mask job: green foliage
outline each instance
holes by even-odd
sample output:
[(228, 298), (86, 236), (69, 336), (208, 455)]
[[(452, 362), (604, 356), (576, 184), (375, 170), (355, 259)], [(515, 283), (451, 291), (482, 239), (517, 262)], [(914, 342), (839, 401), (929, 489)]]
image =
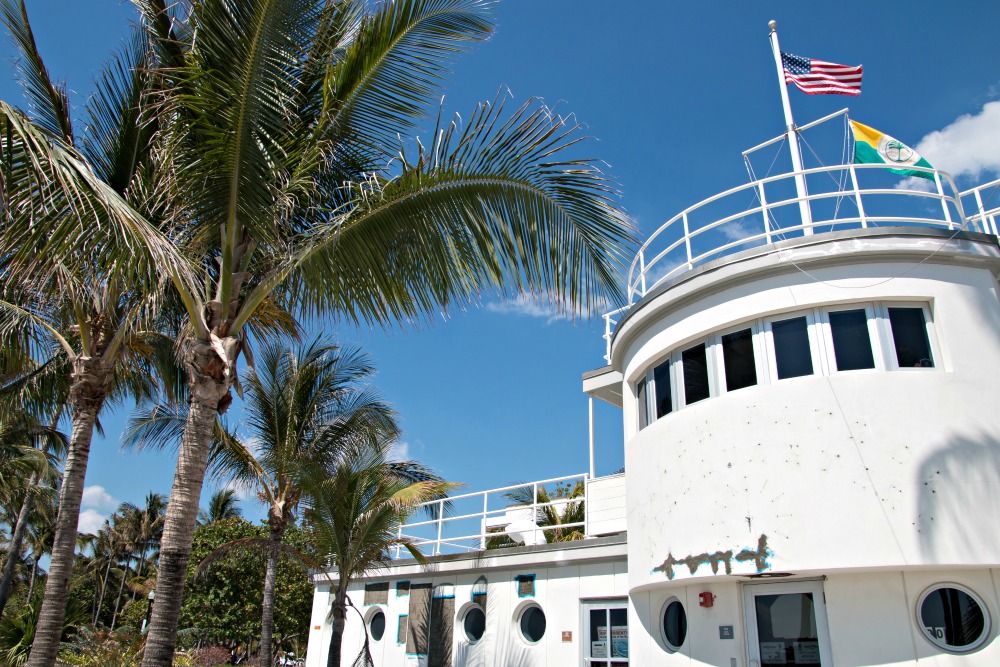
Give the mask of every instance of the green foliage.
[[(129, 630), (107, 631), (96, 631), (90, 628), (83, 628), (66, 646), (59, 654), (58, 665), (78, 667), (139, 667), (145, 645), (145, 638), (137, 632)], [(174, 660), (174, 667), (196, 667), (196, 663), (192, 656), (178, 654)]]
[[(31, 645), (34, 640), (38, 614), (41, 603), (41, 597), (36, 595), (32, 604), (22, 608), (11, 606), (0, 622), (0, 667), (21, 667), (26, 663)], [(76, 629), (82, 625), (86, 616), (85, 609), (71, 602), (68, 606), (63, 628), (62, 639), (66, 640)], [(14, 609), (21, 609), (16, 614)]]
[[(262, 602), (265, 556), (263, 551), (243, 551), (219, 560), (201, 577), (193, 577), (198, 564), (214, 550), (225, 543), (244, 538), (267, 538), (267, 527), (253, 525), (243, 519), (233, 518), (198, 527), (195, 533), (179, 627), (196, 631), (183, 633), (182, 641), (193, 646), (196, 642), (231, 645), (243, 644), (258, 641), (261, 630)], [(295, 637), (304, 638), (307, 634), (311, 611), (313, 589), (302, 566), (291, 558), (281, 557), (278, 569), (275, 603), (275, 641), (280, 647), (284, 638), (289, 645)], [(309, 555), (311, 548), (307, 536), (302, 530), (292, 527), (285, 533), (285, 543)]]

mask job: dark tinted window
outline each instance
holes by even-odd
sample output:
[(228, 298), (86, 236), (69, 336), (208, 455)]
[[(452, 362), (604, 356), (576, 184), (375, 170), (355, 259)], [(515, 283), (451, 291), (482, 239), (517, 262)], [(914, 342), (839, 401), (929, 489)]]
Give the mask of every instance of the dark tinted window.
[(685, 350), (682, 354), (683, 375), (685, 392), (685, 403), (690, 404), (708, 398), (710, 395), (706, 353), (706, 348), (704, 343)]
[(546, 627), (546, 620), (545, 615), (541, 608), (533, 606), (526, 609), (521, 616), (519, 625), (522, 636), (528, 641), (534, 643), (540, 641), (544, 635)]
[(485, 628), (486, 617), (481, 607), (477, 606), (473, 606), (468, 611), (465, 616), (463, 623), (464, 632), (470, 642), (475, 642), (482, 638)]
[(384, 634), (386, 623), (385, 614), (381, 611), (377, 611), (371, 618), (369, 624), (369, 629), (372, 640), (376, 641), (380, 641)]
[(677, 649), (681, 647), (686, 637), (687, 624), (685, 611), (682, 604), (678, 600), (674, 600), (668, 604), (664, 612), (662, 621), (664, 638), (668, 646), (673, 649)]
[(922, 308), (888, 308), (889, 316), (897, 362), (900, 368), (915, 367), (934, 367)]
[(751, 329), (746, 329), (721, 336), (727, 392), (757, 384), (757, 379)]
[(808, 331), (808, 324), (805, 316), (772, 322), (771, 327), (774, 345), (778, 378), (785, 379), (814, 374)]
[(924, 630), (935, 643), (945, 646), (959, 648), (968, 647), (983, 638), (986, 626), (986, 619), (984, 611), (973, 597), (956, 588), (945, 587), (934, 590), (923, 599), (920, 610), (920, 619)]
[(669, 369), (669, 362), (664, 362), (655, 368), (653, 373), (656, 398), (656, 419), (664, 416), (672, 411), (672, 402)]
[(648, 412), (648, 404), (646, 392), (646, 380), (642, 379), (637, 384), (637, 395), (639, 418), (639, 428), (642, 429), (646, 427), (649, 423)]
[(871, 342), (868, 329), (866, 313), (864, 309), (830, 312), (829, 317), (833, 341), (837, 370), (842, 371), (861, 369), (869, 369), (875, 367)]

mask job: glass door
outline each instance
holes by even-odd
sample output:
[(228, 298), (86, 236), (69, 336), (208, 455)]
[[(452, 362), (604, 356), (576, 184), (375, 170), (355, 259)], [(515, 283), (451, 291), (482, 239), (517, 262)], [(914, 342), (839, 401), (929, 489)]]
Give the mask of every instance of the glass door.
[(588, 667), (628, 667), (628, 637), (627, 600), (618, 600), (585, 603), (581, 606), (583, 610), (584, 640), (584, 664)]
[(833, 667), (822, 585), (819, 581), (746, 584), (743, 589), (749, 660), (750, 667), (769, 667), (775, 665), (813, 667)]

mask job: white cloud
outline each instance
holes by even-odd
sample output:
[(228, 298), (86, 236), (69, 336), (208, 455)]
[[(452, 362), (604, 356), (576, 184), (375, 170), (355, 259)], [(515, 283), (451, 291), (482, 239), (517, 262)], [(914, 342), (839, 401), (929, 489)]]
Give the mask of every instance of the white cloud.
[(916, 151), (928, 160), (935, 168), (943, 170), (955, 176), (968, 176), (979, 179), (985, 172), (1000, 175), (1000, 101), (992, 101), (985, 104), (978, 113), (962, 115), (943, 129), (928, 133), (915, 147)]
[[(558, 298), (541, 296), (526, 293), (522, 293), (517, 298), (499, 302), (491, 302), (486, 304), (487, 311), (533, 317), (546, 319), (547, 324), (560, 320), (574, 320), (576, 315), (560, 304)], [(586, 319), (590, 314), (587, 309), (578, 314)], [(603, 314), (604, 308), (597, 308)]]
[(112, 496), (103, 486), (97, 485), (92, 485), (84, 488), (81, 505), (82, 507), (97, 510), (103, 510), (110, 511), (116, 509), (120, 502)]
[(397, 461), (404, 461), (409, 460), (409, 443), (405, 441), (396, 441), (391, 447), (389, 455), (390, 460)]
[(77, 531), (81, 533), (96, 534), (103, 526), (109, 516), (94, 509), (85, 509), (80, 513)]

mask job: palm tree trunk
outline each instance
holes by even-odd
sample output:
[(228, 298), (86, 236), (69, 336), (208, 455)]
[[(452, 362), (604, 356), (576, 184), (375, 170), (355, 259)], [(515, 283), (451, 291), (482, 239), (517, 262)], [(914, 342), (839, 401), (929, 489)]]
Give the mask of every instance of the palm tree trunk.
[(279, 556), (279, 545), (283, 538), (284, 527), (272, 525), (269, 538), (270, 542), (266, 567), (262, 608), (262, 629), (259, 655), (260, 667), (272, 667), (272, 643), (274, 619), (274, 605), (277, 569)]
[(29, 580), (29, 586), (28, 590), (27, 599), (30, 601), (32, 597), (34, 585), (35, 584), (38, 567), (38, 556), (33, 554), (33, 561), (31, 574)]
[(110, 374), (100, 358), (74, 357), (69, 400), (73, 413), (71, 437), (60, 490), (53, 545), (43, 600), (37, 623), (35, 636), (26, 667), (53, 667), (59, 650), (69, 591), (69, 587), (75, 555), (77, 528), (94, 425), (107, 394)]
[(13, 535), (12, 535), (0, 585), (0, 618), (2, 618), (5, 606), (9, 598), (12, 587), (14, 574), (17, 562), (20, 558), (20, 554), (24, 536), (27, 529), (28, 520), (33, 504), (32, 488), (37, 484), (38, 478), (33, 472), (29, 479), (26, 493), (17, 520)]
[(217, 414), (227, 406), (230, 400), (229, 391), (235, 369), (236, 339), (227, 338), (223, 342), (224, 349), (233, 348), (229, 359), (223, 359), (207, 341), (193, 341), (185, 351), (185, 363), (189, 379), (189, 412), (182, 439), (162, 536), (154, 602), (142, 667), (172, 667), (187, 564), (189, 559), (209, 450)]
[(108, 555), (108, 562), (103, 580), (101, 585), (100, 596), (95, 610), (92, 624), (96, 627), (106, 591), (112, 560), (110, 552)]
[(121, 579), (110, 629), (113, 631), (115, 629), (117, 617), (120, 610), (121, 599), (126, 579), (130, 570), (131, 556), (131, 552), (128, 552), (126, 558), (126, 565)]
[(345, 604), (346, 586), (340, 585), (335, 595), (332, 610), (332, 629), (327, 663), (327, 667), (341, 667), (341, 657), (343, 636), (346, 623), (346, 613), (347, 609)]

